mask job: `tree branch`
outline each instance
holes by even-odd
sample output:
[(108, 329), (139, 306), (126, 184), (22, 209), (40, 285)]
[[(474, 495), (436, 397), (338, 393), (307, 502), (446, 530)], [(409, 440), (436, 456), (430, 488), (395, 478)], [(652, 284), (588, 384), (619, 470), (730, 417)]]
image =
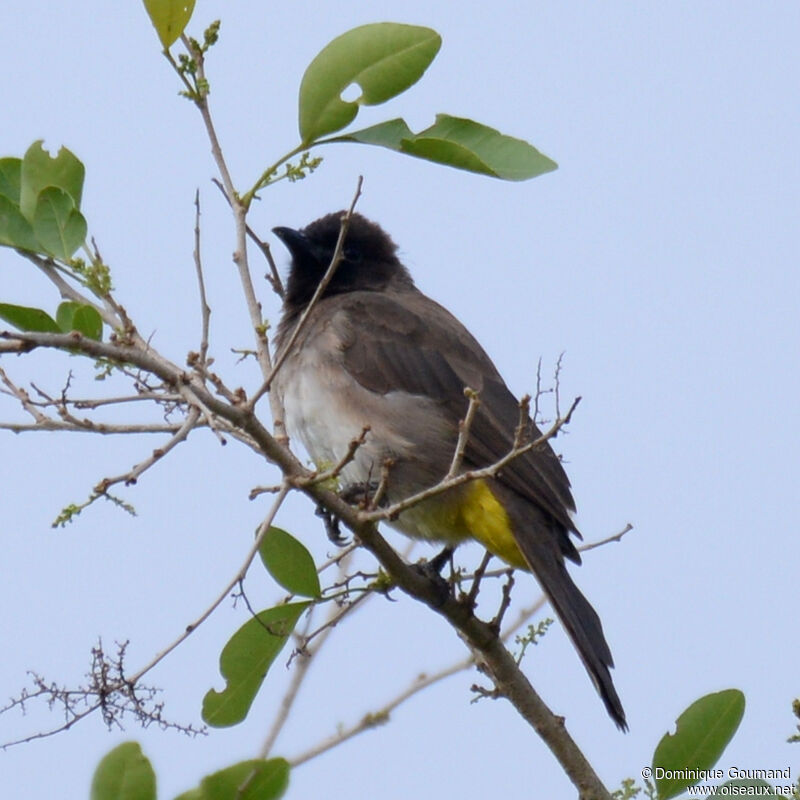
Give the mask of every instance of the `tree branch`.
[[(375, 525), (387, 512), (357, 510), (322, 485), (313, 482), (313, 474), (306, 470), (293, 454), (270, 434), (250, 409), (228, 404), (209, 392), (198, 380), (148, 349), (128, 344), (93, 341), (75, 332), (68, 334), (16, 333), (0, 331), (0, 343), (20, 353), (38, 347), (77, 349), (89, 355), (133, 364), (158, 376), (169, 386), (189, 392), (204, 403), (210, 413), (217, 414), (252, 439), (265, 457), (278, 464), (284, 474), (285, 486), (277, 500), (282, 500), (289, 486), (295, 486), (327, 508), (352, 530), (362, 543), (378, 560), (396, 586), (446, 619), (479, 654), (483, 666), (494, 682), (497, 692), (508, 699), (544, 740), (577, 788), (583, 800), (608, 800), (609, 796), (590, 764), (569, 735), (562, 720), (554, 715), (542, 701), (492, 626), (476, 618), (471, 609), (452, 597), (442, 598), (438, 585), (405, 563), (377, 532)], [(505, 463), (554, 436), (567, 423), (576, 404), (576, 400), (565, 417), (559, 419), (545, 435), (509, 454), (488, 470), (477, 470), (457, 476), (452, 480), (461, 482), (495, 474)], [(155, 664), (182, 641), (183, 637), (157, 656)], [(428, 494), (422, 493), (412, 499), (419, 503)], [(395, 504), (392, 513), (400, 513), (407, 505), (400, 508)], [(446, 490), (447, 486), (440, 484), (433, 493)], [(247, 565), (256, 551), (255, 546), (248, 558)]]

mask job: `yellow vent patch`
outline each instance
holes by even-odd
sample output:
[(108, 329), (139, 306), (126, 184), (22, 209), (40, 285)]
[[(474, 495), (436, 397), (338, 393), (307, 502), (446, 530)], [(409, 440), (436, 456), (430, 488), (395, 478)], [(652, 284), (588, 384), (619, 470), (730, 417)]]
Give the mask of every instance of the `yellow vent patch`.
[(494, 495), (486, 481), (478, 480), (470, 483), (462, 496), (459, 511), (461, 526), (490, 551), (514, 567), (529, 569), (514, 539), (510, 521), (506, 511)]

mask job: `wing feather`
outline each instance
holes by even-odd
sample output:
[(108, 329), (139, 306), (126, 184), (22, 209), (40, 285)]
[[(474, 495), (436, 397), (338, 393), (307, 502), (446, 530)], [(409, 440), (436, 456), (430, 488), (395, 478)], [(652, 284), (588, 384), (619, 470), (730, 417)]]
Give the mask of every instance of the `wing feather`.
[[(512, 450), (514, 434), (519, 422), (519, 404), (504, 382), (488, 355), (460, 322), (445, 309), (415, 289), (389, 292), (353, 292), (337, 298), (337, 311), (334, 322), (342, 342), (344, 368), (366, 389), (381, 394), (396, 391), (433, 398), (451, 425), (453, 448), (456, 440), (458, 423), (465, 415), (468, 403), (463, 390), (468, 386), (478, 391), (481, 402), (471, 428), (464, 459), (466, 468), (480, 468), (495, 462)], [(569, 537), (569, 531), (579, 534), (568, 513), (574, 508), (569, 481), (558, 458), (546, 443), (510, 462), (497, 478), (500, 482), (542, 510), (557, 523), (559, 550), (575, 562), (580, 559)], [(532, 440), (542, 434), (529, 418), (529, 435)]]

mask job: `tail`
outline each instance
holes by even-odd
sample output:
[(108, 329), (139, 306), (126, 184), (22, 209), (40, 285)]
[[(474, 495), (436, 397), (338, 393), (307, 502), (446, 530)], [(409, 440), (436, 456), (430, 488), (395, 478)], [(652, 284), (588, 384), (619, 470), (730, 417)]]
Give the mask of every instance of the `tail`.
[(613, 666), (613, 659), (604, 635), (600, 618), (573, 581), (566, 568), (562, 556), (553, 544), (545, 538), (544, 531), (532, 530), (528, 521), (525, 535), (515, 537), (518, 545), (532, 571), (536, 576), (579, 654), (610, 716), (620, 730), (628, 730), (625, 713), (612, 681), (610, 670)]

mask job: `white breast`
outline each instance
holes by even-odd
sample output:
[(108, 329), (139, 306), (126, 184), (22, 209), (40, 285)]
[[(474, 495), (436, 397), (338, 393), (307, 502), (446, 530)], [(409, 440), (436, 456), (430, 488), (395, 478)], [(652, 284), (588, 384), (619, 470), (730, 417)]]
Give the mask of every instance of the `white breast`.
[(275, 385), (284, 405), (286, 426), (290, 437), (301, 442), (318, 468), (325, 469), (337, 464), (347, 452), (351, 442), (360, 436), (366, 426), (370, 429), (364, 442), (358, 449), (353, 460), (342, 471), (342, 484), (379, 481), (384, 459), (402, 457), (412, 445), (401, 433), (407, 415), (410, 396), (399, 391), (381, 395), (366, 390), (347, 373), (339, 361), (340, 349), (334, 346), (325, 347), (318, 341), (317, 346), (308, 344), (298, 353), (288, 359), (279, 373)]

